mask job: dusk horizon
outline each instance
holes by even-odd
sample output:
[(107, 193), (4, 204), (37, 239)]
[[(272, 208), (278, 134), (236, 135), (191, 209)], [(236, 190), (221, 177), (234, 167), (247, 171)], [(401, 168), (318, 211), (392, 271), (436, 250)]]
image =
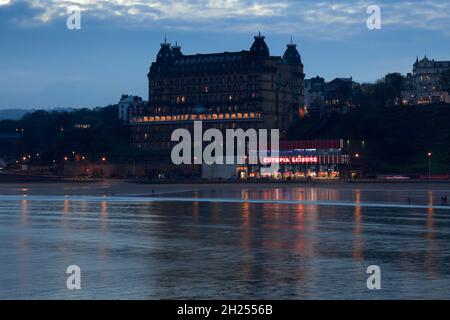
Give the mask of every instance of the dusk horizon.
[[(374, 82), (391, 72), (409, 73), (417, 56), (438, 60), (450, 60), (450, 26), (444, 23), (450, 12), (450, 4), (437, 1), (417, 2), (381, 2), (383, 26), (380, 30), (369, 30), (366, 26), (368, 1), (351, 1), (344, 3), (301, 1), (263, 1), (255, 2), (239, 1), (173, 1), (173, 11), (160, 2), (118, 1), (61, 1), (45, 7), (45, 1), (3, 0), (0, 4), (0, 39), (4, 45), (0, 55), (0, 92), (3, 98), (0, 104), (0, 109), (92, 108), (116, 103), (122, 94), (146, 96), (146, 77), (150, 63), (154, 60), (164, 37), (173, 44), (181, 44), (184, 54), (204, 54), (227, 51), (249, 50), (254, 37), (259, 31), (264, 35), (272, 55), (281, 56), (293, 37), (305, 66), (306, 79), (319, 75), (329, 81), (335, 78), (350, 78), (359, 83)], [(69, 15), (67, 6), (77, 4), (81, 7), (81, 29), (68, 30), (65, 23)], [(184, 18), (182, 17), (197, 10), (197, 14)]]

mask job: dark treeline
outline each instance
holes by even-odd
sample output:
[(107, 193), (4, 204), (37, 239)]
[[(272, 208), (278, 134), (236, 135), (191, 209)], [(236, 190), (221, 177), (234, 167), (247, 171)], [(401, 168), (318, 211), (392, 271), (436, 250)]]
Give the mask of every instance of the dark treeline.
[(73, 151), (81, 155), (96, 157), (102, 154), (109, 154), (126, 153), (129, 149), (129, 137), (128, 128), (118, 120), (117, 106), (108, 106), (103, 108), (74, 110), (70, 112), (52, 111), (41, 110), (26, 114), (21, 120), (16, 121), (8, 120), (0, 121), (0, 134), (18, 133), (22, 135), (15, 149), (11, 148), (11, 143), (4, 141), (0, 146), (0, 157), (9, 159), (26, 155), (31, 155), (33, 163), (49, 164), (54, 160), (58, 162), (66, 156), (71, 155)]
[(365, 162), (376, 171), (381, 172), (402, 173), (411, 173), (426, 172), (428, 164), (427, 153), (432, 151), (433, 173), (445, 173), (450, 172), (450, 105), (443, 104), (412, 107), (395, 106), (388, 108), (360, 108), (346, 114), (334, 114), (322, 119), (303, 119), (291, 134), (291, 138), (298, 139), (340, 139), (361, 140), (365, 141), (367, 146)]

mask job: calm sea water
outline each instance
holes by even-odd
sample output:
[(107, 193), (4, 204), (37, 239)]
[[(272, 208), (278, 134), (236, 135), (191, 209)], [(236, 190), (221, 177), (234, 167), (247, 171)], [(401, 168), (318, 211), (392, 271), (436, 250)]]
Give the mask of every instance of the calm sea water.
[[(345, 299), (450, 298), (450, 208), (440, 202), (441, 191), (372, 190), (306, 189), (281, 189), (225, 191), (218, 190), (185, 192), (151, 197), (126, 197), (0, 196), (0, 299), (6, 299), (105, 299), (209, 299)], [(66, 267), (77, 264), (81, 269), (81, 290), (71, 291), (66, 288)], [(370, 291), (366, 286), (368, 265), (380, 265), (382, 290)]]

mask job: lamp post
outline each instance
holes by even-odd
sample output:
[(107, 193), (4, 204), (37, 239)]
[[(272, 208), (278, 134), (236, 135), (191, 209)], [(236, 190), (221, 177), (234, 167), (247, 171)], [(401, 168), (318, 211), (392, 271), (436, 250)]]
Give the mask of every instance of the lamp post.
[(429, 151), (427, 155), (428, 157), (428, 179), (431, 180), (431, 161), (432, 153), (430, 152)]

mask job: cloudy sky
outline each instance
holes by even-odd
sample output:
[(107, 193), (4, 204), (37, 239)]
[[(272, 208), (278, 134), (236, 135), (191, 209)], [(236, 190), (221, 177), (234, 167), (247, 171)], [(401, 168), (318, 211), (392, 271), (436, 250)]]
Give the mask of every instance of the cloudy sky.
[[(358, 82), (374, 81), (388, 72), (409, 72), (417, 55), (443, 60), (450, 60), (450, 0), (421, 0), (413, 1), (371, 0), (325, 1), (315, 0), (65, 0), (0, 0), (0, 108), (94, 107), (116, 102), (123, 92), (147, 97), (147, 72), (165, 36), (172, 42), (178, 41), (185, 54), (246, 50), (252, 45), (253, 35), (260, 30), (266, 37), (272, 55), (282, 55), (292, 35), (299, 48), (308, 78), (319, 74), (327, 79), (352, 76)], [(382, 30), (369, 30), (366, 25), (368, 6), (376, 4), (381, 8)], [(67, 30), (68, 8), (74, 5), (81, 7), (81, 30)]]

